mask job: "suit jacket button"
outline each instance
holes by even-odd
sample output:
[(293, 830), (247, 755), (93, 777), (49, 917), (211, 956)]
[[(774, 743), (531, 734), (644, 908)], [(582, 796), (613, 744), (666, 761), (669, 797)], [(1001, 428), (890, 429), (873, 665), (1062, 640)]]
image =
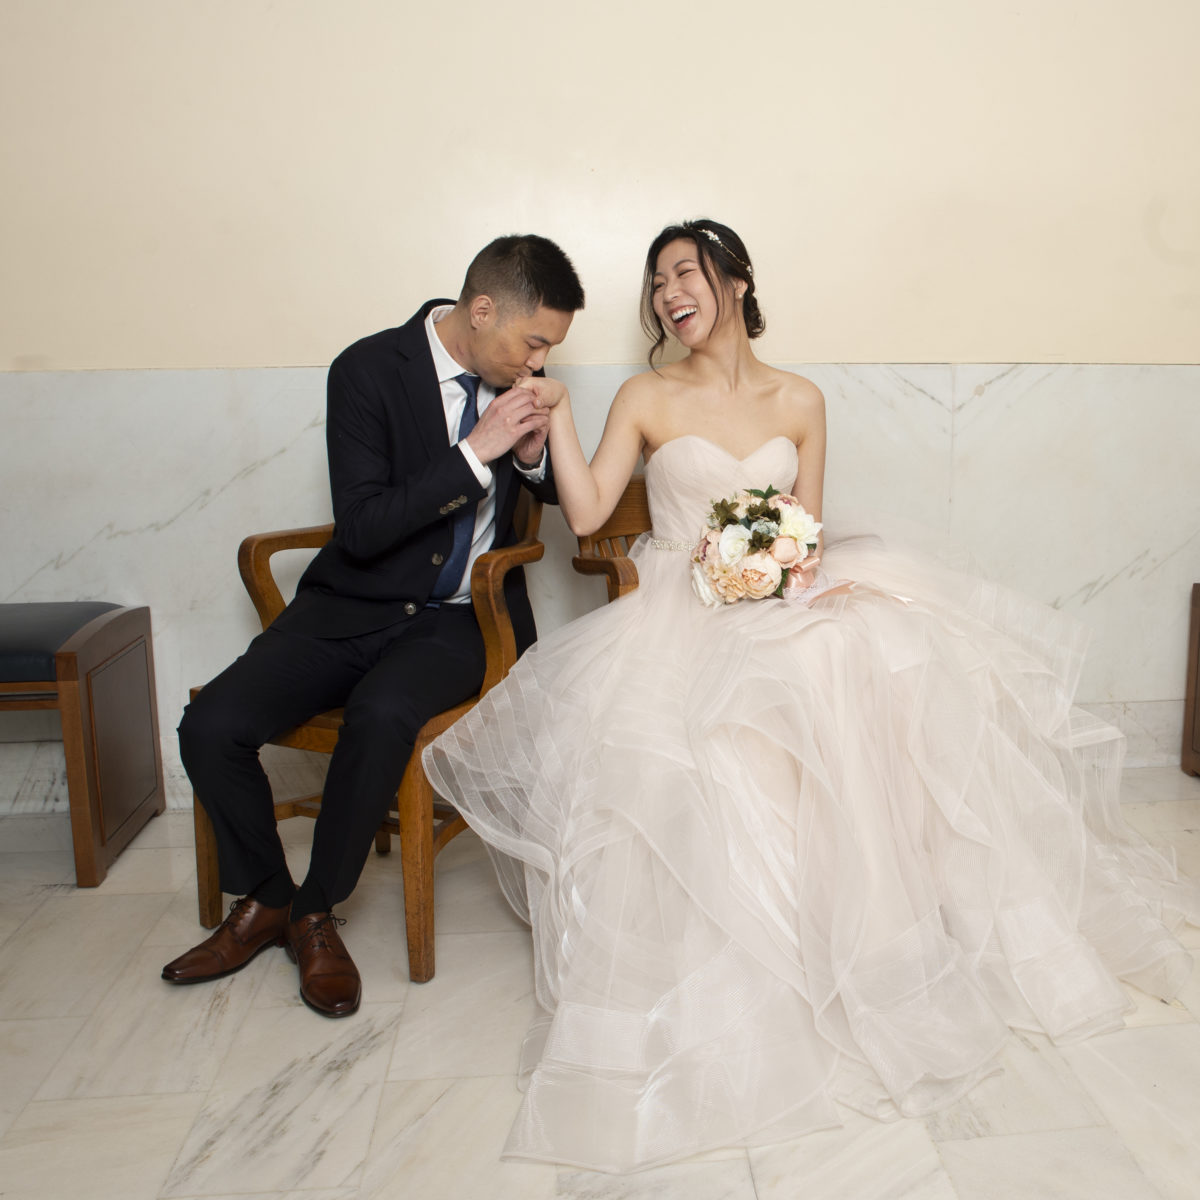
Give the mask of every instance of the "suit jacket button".
[(418, 610), (418, 606), (412, 601), (405, 603), (404, 607), (404, 611), (407, 615), (412, 616), (416, 614)]
[(433, 565), (438, 566), (442, 565), (444, 561), (444, 556), (440, 553), (435, 552), (432, 556), (431, 561)]

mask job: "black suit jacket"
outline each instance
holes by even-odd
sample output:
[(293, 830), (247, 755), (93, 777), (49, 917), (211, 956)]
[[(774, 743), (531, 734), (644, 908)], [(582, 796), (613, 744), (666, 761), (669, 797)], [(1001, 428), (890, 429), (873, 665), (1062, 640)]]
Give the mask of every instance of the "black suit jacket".
[[(428, 301), (405, 325), (368, 336), (343, 351), (330, 366), (327, 396), (327, 446), (335, 526), (332, 540), (320, 550), (300, 580), (296, 597), (275, 622), (276, 627), (317, 637), (340, 638), (374, 631), (409, 618), (426, 605), (452, 543), (452, 517), (465, 506), (473, 508), (486, 494), (460, 449), (450, 443), (441, 393), (423, 325), (430, 309), (453, 301)], [(550, 467), (543, 482), (531, 485), (516, 470), (510, 453), (490, 463), (496, 486), (495, 546), (509, 544), (516, 538), (512, 525), (518, 486), (525, 485), (546, 502), (556, 501)], [(519, 650), (533, 642), (536, 632), (521, 569), (509, 572), (504, 586)]]

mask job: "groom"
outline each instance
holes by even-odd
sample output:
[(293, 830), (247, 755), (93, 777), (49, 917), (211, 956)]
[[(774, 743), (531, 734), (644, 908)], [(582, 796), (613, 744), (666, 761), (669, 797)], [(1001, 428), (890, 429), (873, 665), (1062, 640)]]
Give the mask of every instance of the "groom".
[[(178, 985), (202, 982), (236, 972), (268, 945), (286, 945), (299, 968), (301, 998), (318, 1013), (337, 1018), (357, 1011), (361, 997), (360, 977), (338, 933), (332, 909), (352, 892), (425, 720), (479, 691), (486, 657), (470, 598), (471, 563), (489, 548), (511, 542), (518, 485), (549, 501), (556, 499), (545, 445), (549, 417), (515, 381), (541, 370), (551, 348), (563, 340), (585, 297), (571, 262), (556, 244), (535, 234), (497, 238), (474, 257), (457, 301), (429, 301), (404, 325), (361, 339), (338, 356), (328, 372), (327, 445), (335, 526), (332, 539), (307, 567), (292, 603), (236, 662), (205, 687), (185, 710), (179, 731), (182, 761), (215, 830), (222, 890), (240, 896), (213, 935), (163, 968), (163, 978)], [(257, 753), (266, 740), (324, 710), (344, 705), (344, 724), (329, 766), (307, 874), (297, 888), (289, 873), (274, 818), (271, 791)], [(536, 631), (520, 570), (508, 573), (504, 585), (519, 651), (531, 644)]]

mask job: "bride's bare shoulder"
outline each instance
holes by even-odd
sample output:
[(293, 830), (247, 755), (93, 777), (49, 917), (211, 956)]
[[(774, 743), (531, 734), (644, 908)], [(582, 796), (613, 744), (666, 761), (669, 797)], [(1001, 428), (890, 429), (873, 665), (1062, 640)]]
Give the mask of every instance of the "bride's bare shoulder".
[(781, 396), (790, 407), (794, 407), (807, 415), (824, 414), (824, 398), (820, 389), (809, 379), (788, 371), (773, 368)]
[(674, 379), (666, 367), (657, 371), (649, 370), (641, 372), (627, 379), (620, 387), (613, 402), (614, 407), (620, 406), (630, 410), (640, 410), (645, 406), (655, 404), (678, 387), (678, 381)]

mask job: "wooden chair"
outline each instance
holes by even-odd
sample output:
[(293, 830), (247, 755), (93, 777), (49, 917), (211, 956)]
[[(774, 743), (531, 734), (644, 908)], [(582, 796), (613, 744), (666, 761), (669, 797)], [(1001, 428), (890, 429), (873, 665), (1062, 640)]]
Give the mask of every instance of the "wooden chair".
[(628, 557), (629, 550), (639, 534), (650, 530), (651, 522), (644, 476), (636, 475), (631, 478), (611, 517), (593, 534), (579, 537), (579, 554), (572, 559), (573, 568), (581, 574), (600, 574), (605, 575), (609, 602), (636, 589), (638, 585), (637, 568)]
[[(435, 968), (433, 871), (436, 854), (467, 825), (454, 808), (438, 802), (421, 766), (422, 749), (475, 705), (479, 698), (504, 677), (517, 658), (516, 643), (503, 591), (503, 580), (509, 569), (541, 559), (545, 548), (537, 537), (542, 504), (522, 488), (515, 520), (519, 540), (513, 545), (488, 552), (477, 559), (471, 571), (472, 602), (485, 640), (486, 672), (480, 694), (432, 718), (421, 729), (397, 795), (396, 808), (376, 834), (376, 851), (387, 854), (392, 833), (399, 833), (410, 979), (421, 983), (433, 978)], [(332, 536), (332, 524), (248, 536), (241, 544), (238, 555), (239, 571), (265, 629), (286, 606), (270, 569), (270, 557), (280, 550), (321, 548)], [(223, 918), (214, 833), (204, 807), (194, 798), (194, 815), (200, 922), (211, 929)], [(342, 708), (322, 712), (301, 725), (272, 740), (272, 744), (325, 753), (333, 752), (342, 722)], [(276, 820), (297, 815), (315, 817), (320, 809), (320, 794), (275, 802)]]

